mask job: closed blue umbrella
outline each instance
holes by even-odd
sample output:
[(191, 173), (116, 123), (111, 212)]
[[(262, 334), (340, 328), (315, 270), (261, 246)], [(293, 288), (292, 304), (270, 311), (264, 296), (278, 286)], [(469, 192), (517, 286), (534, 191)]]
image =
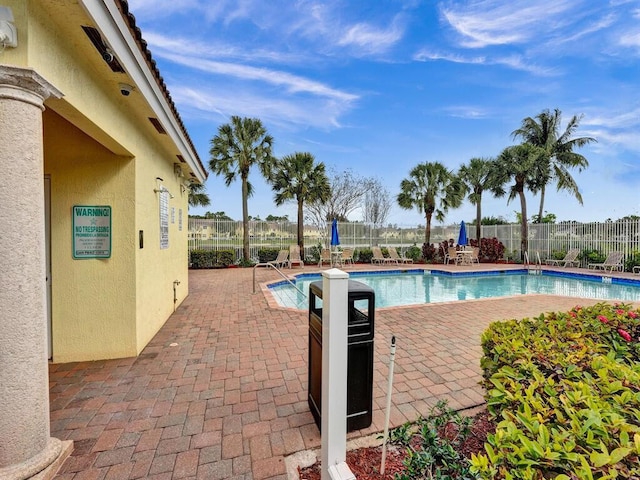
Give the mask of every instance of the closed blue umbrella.
[(461, 220), (460, 229), (458, 240), (458, 245), (467, 245), (468, 243), (466, 228), (465, 222)]
[(335, 218), (332, 222), (331, 239), (330, 245), (332, 246), (332, 247), (340, 245), (338, 230), (337, 220)]

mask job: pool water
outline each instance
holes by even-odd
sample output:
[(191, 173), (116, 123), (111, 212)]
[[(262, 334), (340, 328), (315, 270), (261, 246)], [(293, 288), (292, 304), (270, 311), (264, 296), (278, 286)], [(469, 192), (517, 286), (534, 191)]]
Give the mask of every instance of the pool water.
[[(605, 300), (616, 300), (628, 302), (640, 301), (640, 282), (632, 280), (622, 280), (594, 275), (556, 274), (549, 272), (533, 275), (521, 270), (497, 273), (493, 272), (466, 274), (453, 274), (441, 272), (433, 272), (418, 269), (409, 271), (379, 272), (351, 272), (350, 278), (368, 285), (374, 289), (376, 308), (467, 300), (496, 297), (504, 297), (525, 294), (546, 294)], [(308, 298), (299, 292), (286, 281), (268, 286), (280, 306), (302, 309), (308, 309)], [(296, 285), (303, 293), (308, 294), (309, 284), (322, 279), (320, 275), (304, 274), (296, 277)]]

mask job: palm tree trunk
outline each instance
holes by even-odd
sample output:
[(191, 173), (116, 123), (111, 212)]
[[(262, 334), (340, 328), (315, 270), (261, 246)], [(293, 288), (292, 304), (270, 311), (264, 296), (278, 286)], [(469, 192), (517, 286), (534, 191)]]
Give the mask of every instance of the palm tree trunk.
[(430, 243), (431, 222), (431, 214), (427, 213), (425, 216), (425, 221), (426, 219), (425, 226), (425, 244), (429, 245)]
[(249, 242), (248, 210), (248, 186), (246, 178), (242, 178), (242, 196), (243, 230), (243, 258), (245, 262), (248, 262), (250, 257)]
[(478, 246), (480, 246), (479, 241), (480, 243), (481, 233), (481, 222), (482, 218), (481, 211), (481, 197), (479, 197), (476, 206), (476, 239), (478, 242)]
[(528, 236), (527, 213), (526, 200), (525, 195), (523, 189), (517, 193), (519, 193), (521, 208), (521, 259), (524, 260), (524, 255), (528, 250)]
[(297, 229), (298, 245), (299, 245), (302, 258), (304, 259), (304, 233), (303, 206), (303, 202), (300, 198), (298, 201), (297, 222)]
[(542, 223), (543, 215), (543, 211), (545, 196), (545, 185), (543, 185), (540, 192), (540, 199), (539, 212), (538, 216), (537, 223)]

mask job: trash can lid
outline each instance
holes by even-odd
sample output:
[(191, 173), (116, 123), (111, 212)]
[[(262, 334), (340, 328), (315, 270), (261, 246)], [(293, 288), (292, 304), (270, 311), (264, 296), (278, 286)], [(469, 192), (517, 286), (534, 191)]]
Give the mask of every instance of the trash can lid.
[[(348, 292), (349, 296), (361, 294), (366, 295), (373, 295), (374, 293), (373, 288), (361, 282), (349, 279), (348, 282)], [(323, 280), (313, 282), (309, 285), (309, 289), (315, 293), (322, 299), (323, 284)]]
[(349, 294), (367, 293), (368, 294), (374, 292), (373, 288), (361, 282), (353, 280), (348, 280), (348, 290)]

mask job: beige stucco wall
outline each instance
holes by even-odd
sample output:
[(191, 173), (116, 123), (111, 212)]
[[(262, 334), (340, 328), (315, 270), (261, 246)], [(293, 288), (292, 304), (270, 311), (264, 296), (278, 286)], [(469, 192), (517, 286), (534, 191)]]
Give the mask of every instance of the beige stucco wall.
[[(125, 357), (136, 354), (135, 327), (136, 284), (134, 244), (129, 237), (135, 226), (135, 160), (114, 155), (53, 112), (47, 111), (44, 115), (45, 174), (51, 175), (51, 187), (52, 332), (54, 361), (61, 362), (72, 360)], [(109, 205), (112, 210), (112, 256), (108, 259), (72, 259), (72, 209), (74, 205)]]
[[(81, 36), (70, 40), (64, 22), (73, 19), (72, 28), (81, 28), (83, 11), (79, 6), (67, 9), (69, 18), (60, 18), (58, 9), (46, 7), (60, 2), (3, 0), (3, 5), (12, 6), (19, 34), (20, 48), (0, 60), (32, 68), (63, 92), (63, 99), (46, 101), (44, 117), (44, 173), (51, 176), (52, 337), (54, 363), (131, 356), (138, 354), (169, 317), (174, 308), (173, 281), (179, 281), (177, 288), (178, 306), (188, 293), (187, 240), (188, 194), (182, 192), (180, 180), (174, 173), (175, 149), (170, 149), (167, 137), (157, 133), (146, 119), (150, 114), (146, 100), (137, 92), (125, 98), (105, 78), (113, 73), (102, 70), (89, 60), (97, 55), (90, 42)], [(91, 259), (77, 260), (72, 258), (72, 205), (110, 205), (112, 209), (112, 255), (110, 259)], [(156, 177), (162, 177), (164, 186), (175, 196), (169, 202), (169, 249), (160, 250), (159, 234), (159, 196), (154, 190), (159, 186)], [(139, 248), (138, 233), (144, 231), (144, 248)], [(179, 231), (179, 213), (182, 209), (183, 229)], [(171, 209), (175, 209), (175, 222), (171, 222)]]

